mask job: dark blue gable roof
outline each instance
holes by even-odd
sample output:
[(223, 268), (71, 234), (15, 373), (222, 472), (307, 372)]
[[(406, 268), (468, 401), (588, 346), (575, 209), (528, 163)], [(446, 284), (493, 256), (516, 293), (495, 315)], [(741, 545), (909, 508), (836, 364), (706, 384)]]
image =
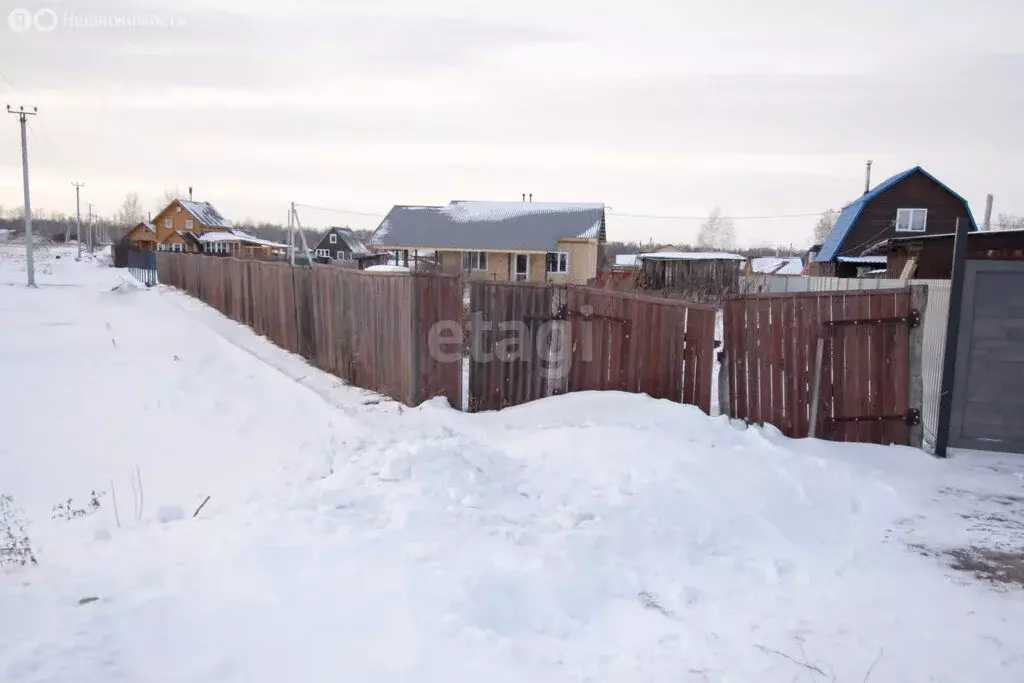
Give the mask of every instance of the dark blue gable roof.
[(969, 230), (976, 231), (977, 226), (965, 200), (943, 183), (919, 166), (916, 166), (891, 177), (881, 183), (844, 208), (841, 213), (834, 227), (824, 241), (814, 261), (823, 262), (832, 261), (837, 257), (839, 251), (868, 201), (876, 197), (916, 172), (922, 173), (959, 199), (964, 202), (971, 225)]

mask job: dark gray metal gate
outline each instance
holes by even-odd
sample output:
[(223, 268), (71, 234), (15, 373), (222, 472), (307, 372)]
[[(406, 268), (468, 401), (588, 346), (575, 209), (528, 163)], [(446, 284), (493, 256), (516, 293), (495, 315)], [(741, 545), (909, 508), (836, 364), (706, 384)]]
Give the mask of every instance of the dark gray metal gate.
[(949, 442), (952, 447), (1024, 453), (1024, 261), (1004, 261), (973, 260), (966, 264), (954, 378)]

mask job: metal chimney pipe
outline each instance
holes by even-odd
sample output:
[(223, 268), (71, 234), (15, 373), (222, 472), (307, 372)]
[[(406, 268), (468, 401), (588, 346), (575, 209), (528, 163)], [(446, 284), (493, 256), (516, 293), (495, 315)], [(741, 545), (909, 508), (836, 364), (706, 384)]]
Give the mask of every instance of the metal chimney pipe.
[(986, 198), (986, 202), (984, 216), (984, 220), (982, 230), (987, 231), (991, 229), (991, 218), (994, 198), (992, 194), (988, 194)]
[(189, 201), (192, 201), (193, 199), (193, 190), (192, 186), (189, 186), (188, 189), (189, 197)]
[(533, 203), (532, 202), (532, 193), (530, 193), (529, 196), (529, 202)]
[(866, 167), (865, 186), (864, 193), (866, 194), (870, 191), (871, 183), (871, 168), (873, 161), (869, 159), (866, 163)]
[(522, 199), (521, 201), (525, 203), (526, 201), (526, 193), (522, 193)]

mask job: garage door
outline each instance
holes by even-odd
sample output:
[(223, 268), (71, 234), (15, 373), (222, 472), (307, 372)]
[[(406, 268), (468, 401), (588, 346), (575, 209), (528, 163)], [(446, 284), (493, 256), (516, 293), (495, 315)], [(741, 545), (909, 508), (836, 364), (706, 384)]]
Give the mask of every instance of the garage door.
[(952, 405), (950, 445), (955, 447), (1024, 453), (1024, 262), (1004, 261), (968, 261), (965, 276)]

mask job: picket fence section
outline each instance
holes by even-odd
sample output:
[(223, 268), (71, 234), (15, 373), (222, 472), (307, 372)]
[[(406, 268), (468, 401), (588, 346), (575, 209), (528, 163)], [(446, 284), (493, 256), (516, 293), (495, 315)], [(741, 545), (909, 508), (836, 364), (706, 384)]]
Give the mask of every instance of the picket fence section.
[(247, 325), (282, 348), (301, 355), (317, 367), (338, 376), (351, 384), (390, 396), (410, 406), (435, 396), (445, 396), (453, 406), (461, 406), (461, 375), (459, 362), (442, 363), (432, 358), (429, 346), (431, 330), (444, 321), (461, 320), (461, 280), (456, 276), (369, 272), (315, 265), (311, 268), (293, 268), (285, 264), (230, 258), (160, 252), (157, 261), (160, 282), (183, 290), (233, 319)]
[[(469, 366), (469, 410), (499, 409), (552, 395), (587, 390), (620, 390), (691, 404), (710, 412), (716, 308), (710, 306), (578, 286), (485, 282), (470, 283), (470, 318), (471, 344)], [(486, 320), (486, 327), (473, 329)]]

